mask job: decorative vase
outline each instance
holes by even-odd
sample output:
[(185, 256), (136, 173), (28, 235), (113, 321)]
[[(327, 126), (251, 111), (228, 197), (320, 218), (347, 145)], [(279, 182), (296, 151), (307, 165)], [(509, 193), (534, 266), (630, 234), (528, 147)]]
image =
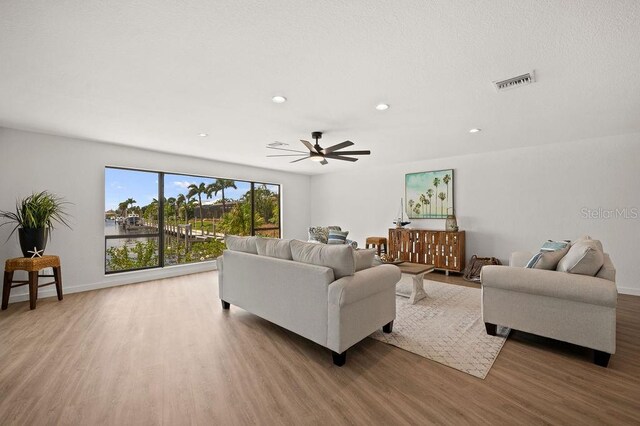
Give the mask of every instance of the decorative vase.
[(46, 228), (19, 228), (18, 230), (21, 249), (24, 257), (30, 258), (36, 256), (36, 253), (43, 256), (47, 241), (48, 229)]
[(451, 231), (454, 232), (458, 231), (459, 228), (457, 224), (457, 220), (455, 214), (449, 214), (446, 219), (446, 224), (445, 226), (447, 231)]

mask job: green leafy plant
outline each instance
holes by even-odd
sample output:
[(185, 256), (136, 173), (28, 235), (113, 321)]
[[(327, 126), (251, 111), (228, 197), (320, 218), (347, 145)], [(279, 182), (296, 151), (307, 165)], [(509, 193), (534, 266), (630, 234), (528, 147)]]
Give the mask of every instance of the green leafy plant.
[(0, 218), (5, 220), (0, 226), (11, 225), (15, 225), (10, 234), (8, 239), (14, 234), (17, 229), (21, 227), (25, 229), (36, 229), (47, 228), (52, 231), (56, 224), (61, 224), (71, 229), (68, 220), (69, 216), (65, 209), (69, 203), (62, 198), (46, 191), (43, 191), (38, 193), (34, 193), (16, 202), (16, 208), (15, 212), (9, 211), (0, 211)]

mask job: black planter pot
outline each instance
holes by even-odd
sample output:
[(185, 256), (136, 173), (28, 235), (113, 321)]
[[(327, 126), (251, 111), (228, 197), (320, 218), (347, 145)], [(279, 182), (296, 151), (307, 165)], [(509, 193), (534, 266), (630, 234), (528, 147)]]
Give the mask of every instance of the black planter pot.
[(19, 228), (18, 230), (21, 249), (24, 257), (30, 258), (34, 256), (34, 252), (38, 252), (40, 255), (44, 255), (44, 250), (46, 246), (48, 234), (48, 229), (46, 228), (29, 229)]

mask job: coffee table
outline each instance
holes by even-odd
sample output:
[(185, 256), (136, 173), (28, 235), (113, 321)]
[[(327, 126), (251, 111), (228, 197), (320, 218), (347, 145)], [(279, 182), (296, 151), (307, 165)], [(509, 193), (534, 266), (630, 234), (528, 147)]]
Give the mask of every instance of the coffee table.
[[(433, 271), (435, 265), (419, 264), (405, 262), (401, 264), (397, 265), (400, 269), (403, 275), (410, 276), (412, 280), (412, 290), (409, 296), (409, 303), (414, 304), (427, 296), (426, 292), (424, 290), (424, 275)], [(396, 292), (396, 294), (405, 297), (408, 295)]]

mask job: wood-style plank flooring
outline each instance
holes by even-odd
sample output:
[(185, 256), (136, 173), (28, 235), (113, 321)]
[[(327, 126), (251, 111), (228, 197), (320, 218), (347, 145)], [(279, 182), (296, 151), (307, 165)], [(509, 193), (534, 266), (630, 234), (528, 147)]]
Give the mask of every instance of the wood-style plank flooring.
[[(482, 380), (405, 351), (368, 338), (349, 350), (347, 363), (342, 369), (332, 365), (330, 351), (233, 306), (229, 312), (222, 311), (217, 295), (216, 272), (67, 295), (61, 303), (54, 298), (38, 300), (37, 310), (29, 311), (27, 302), (13, 304), (0, 313), (0, 425), (46, 424), (109, 425), (337, 424), (388, 425), (417, 424), (640, 424), (640, 297), (620, 295), (618, 311), (618, 350), (607, 369), (592, 365), (590, 350), (514, 331), (507, 341), (487, 378)], [(459, 285), (462, 279), (433, 273), (427, 277)]]

